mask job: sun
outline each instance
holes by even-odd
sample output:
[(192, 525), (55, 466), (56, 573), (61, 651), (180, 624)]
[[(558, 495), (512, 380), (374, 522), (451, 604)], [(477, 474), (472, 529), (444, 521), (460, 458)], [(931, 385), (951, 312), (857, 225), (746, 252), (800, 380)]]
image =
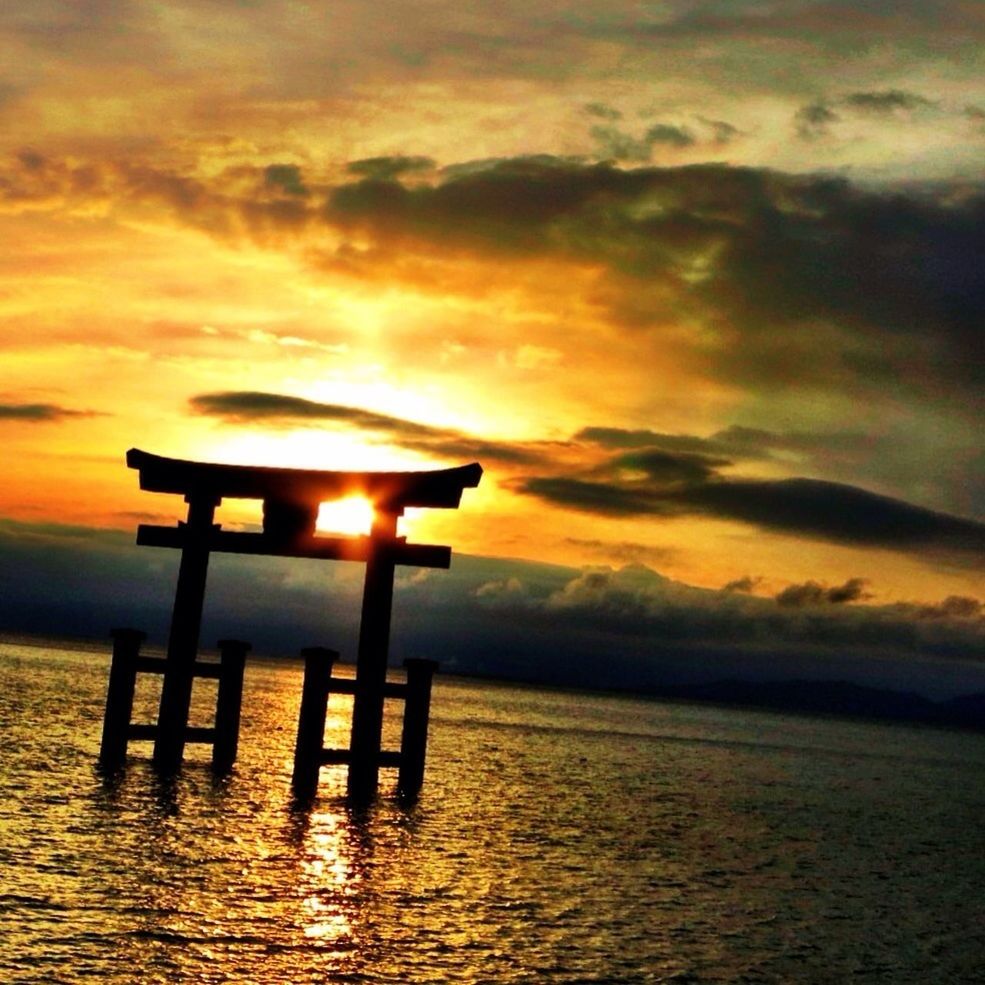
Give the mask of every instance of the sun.
[(373, 504), (363, 496), (350, 496), (345, 498), (320, 504), (316, 527), (317, 531), (327, 533), (339, 533), (349, 535), (369, 534), (374, 516)]

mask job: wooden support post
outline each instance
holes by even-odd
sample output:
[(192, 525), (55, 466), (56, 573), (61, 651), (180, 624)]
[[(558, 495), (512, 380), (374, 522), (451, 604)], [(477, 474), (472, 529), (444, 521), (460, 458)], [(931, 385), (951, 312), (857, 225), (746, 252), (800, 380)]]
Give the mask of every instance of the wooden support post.
[(212, 764), (214, 771), (224, 773), (230, 770), (237, 757), (245, 664), (246, 656), (251, 647), (247, 642), (226, 639), (218, 642), (221, 660), (218, 684)]
[(357, 670), (350, 745), (351, 758), (348, 776), (348, 792), (355, 800), (370, 799), (377, 790), (392, 603), (394, 574), (393, 546), (395, 539), (399, 512), (380, 510), (374, 518), (365, 578), (357, 659)]
[(146, 633), (135, 629), (120, 628), (112, 630), (113, 648), (104, 717), (99, 763), (104, 770), (112, 770), (122, 766), (125, 761), (137, 672), (137, 661), (141, 644), (146, 638)]
[(434, 660), (411, 658), (404, 661), (407, 674), (407, 687), (401, 743), (400, 760), (397, 789), (401, 796), (412, 798), (417, 795), (423, 782), (425, 766), (430, 704), (433, 676), (439, 664)]
[(321, 647), (304, 648), (301, 653), (305, 660), (304, 678), (299, 716), (292, 783), (295, 795), (302, 800), (311, 797), (317, 789), (324, 739), (324, 733), (328, 699), (333, 666), (339, 655), (336, 651)]
[(172, 616), (158, 720), (158, 730), (153, 759), (155, 766), (164, 773), (174, 772), (182, 762), (192, 689), (194, 665), (197, 654), (209, 556), (209, 541), (218, 498), (193, 494), (185, 497), (189, 507)]

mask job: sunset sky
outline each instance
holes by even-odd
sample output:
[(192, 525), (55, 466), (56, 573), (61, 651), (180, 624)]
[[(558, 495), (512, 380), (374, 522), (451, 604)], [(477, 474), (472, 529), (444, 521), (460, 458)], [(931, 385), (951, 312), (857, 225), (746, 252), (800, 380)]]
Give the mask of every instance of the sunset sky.
[[(441, 467), (480, 460), (486, 475), (458, 512), (408, 518), (407, 534), (478, 558), (462, 599), (548, 611), (575, 635), (580, 617), (623, 615), (636, 642), (659, 634), (670, 596), (694, 599), (694, 611), (757, 618), (807, 609), (825, 626), (856, 626), (836, 647), (898, 647), (930, 661), (968, 661), (981, 653), (985, 508), (981, 423), (985, 276), (985, 6), (968, 0), (549, 2), (201, 0), (15, 0), (0, 6), (0, 429), (5, 465), (0, 491), (0, 546), (24, 562), (23, 598), (44, 596), (41, 555), (88, 542), (92, 559), (147, 515), (169, 523), (183, 514), (180, 500), (140, 492), (123, 456), (130, 446), (179, 458), (334, 469)], [(538, 588), (529, 562), (557, 566), (556, 583)], [(222, 522), (248, 525), (258, 515), (229, 503)]]

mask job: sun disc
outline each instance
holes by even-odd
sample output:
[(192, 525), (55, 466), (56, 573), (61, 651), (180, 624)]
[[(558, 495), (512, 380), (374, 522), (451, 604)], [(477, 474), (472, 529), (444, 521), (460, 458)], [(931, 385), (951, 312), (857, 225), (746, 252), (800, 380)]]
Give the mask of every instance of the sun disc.
[(316, 527), (317, 531), (352, 535), (369, 534), (374, 516), (373, 504), (363, 496), (351, 496), (343, 499), (320, 504)]

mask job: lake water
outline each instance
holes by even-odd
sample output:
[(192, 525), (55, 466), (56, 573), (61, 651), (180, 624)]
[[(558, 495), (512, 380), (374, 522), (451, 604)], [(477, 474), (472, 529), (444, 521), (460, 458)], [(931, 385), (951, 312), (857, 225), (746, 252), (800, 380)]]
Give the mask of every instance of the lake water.
[[(292, 806), (289, 785), (301, 676), (299, 663), (249, 662), (239, 763), (231, 778), (214, 783), (199, 746), (173, 784), (160, 783), (146, 761), (147, 744), (134, 744), (127, 771), (117, 783), (105, 783), (95, 769), (109, 652), (0, 643), (0, 983), (148, 982), (599, 983), (981, 983), (985, 957), (985, 736), (930, 729), (826, 720), (443, 679), (436, 679), (427, 775), (419, 803), (404, 809), (390, 794), (388, 772), (377, 804), (358, 813), (346, 807), (342, 768), (324, 768), (318, 799), (308, 811)], [(332, 697), (327, 744), (345, 744), (350, 699)], [(148, 721), (155, 693), (138, 692), (140, 719)], [(195, 723), (207, 724), (204, 683)]]

